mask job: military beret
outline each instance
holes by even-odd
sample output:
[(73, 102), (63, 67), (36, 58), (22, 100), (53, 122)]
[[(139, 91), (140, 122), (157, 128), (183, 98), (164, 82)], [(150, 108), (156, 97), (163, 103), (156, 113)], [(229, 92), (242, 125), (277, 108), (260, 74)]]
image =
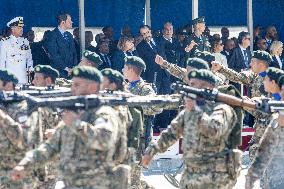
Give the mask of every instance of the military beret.
[(139, 57), (135, 56), (128, 56), (123, 60), (125, 60), (125, 64), (129, 64), (130, 65), (135, 66), (143, 70), (144, 72), (146, 69), (146, 65), (144, 61)]
[(217, 82), (216, 77), (210, 70), (200, 69), (199, 70), (195, 69), (191, 71), (190, 71), (188, 75), (188, 79), (192, 79), (194, 78), (205, 81), (214, 85), (216, 85)]
[(119, 83), (123, 83), (124, 79), (123, 75), (119, 72), (119, 71), (108, 68), (101, 70), (102, 75), (106, 77), (111, 81), (109, 82)]
[(272, 67), (268, 68), (266, 72), (266, 76), (270, 78), (270, 80), (273, 80), (277, 82), (279, 81), (280, 77), (284, 75), (284, 71), (280, 69)]
[(194, 55), (194, 56), (203, 60), (209, 63), (210, 65), (212, 61), (215, 61), (215, 56), (209, 52), (208, 51), (204, 51), (200, 52), (202, 51), (197, 51)]
[(53, 78), (58, 78), (59, 76), (59, 74), (58, 69), (57, 71), (54, 67), (53, 69), (50, 65), (37, 65), (34, 69), (35, 73), (41, 73)]
[(258, 50), (253, 52), (253, 56), (252, 57), (257, 59), (265, 61), (266, 61), (269, 65), (271, 61), (272, 63), (272, 58), (270, 54), (269, 53), (265, 51)]
[(187, 66), (189, 66), (196, 69), (205, 69), (209, 70), (209, 67), (207, 62), (199, 58), (189, 58), (187, 61)]
[(83, 57), (84, 57), (90, 61), (91, 61), (95, 63), (99, 66), (103, 63), (103, 62), (98, 54), (94, 52), (87, 50), (86, 49), (83, 53)]
[(18, 80), (16, 76), (10, 72), (6, 70), (0, 70), (0, 80), (5, 81), (3, 82), (7, 82), (11, 81), (15, 84), (14, 85), (18, 84)]
[(192, 20), (192, 24), (194, 25), (198, 23), (205, 23), (205, 17), (203, 16), (201, 17), (199, 17)]
[(281, 89), (282, 85), (284, 85), (284, 75), (282, 76), (281, 76), (277, 82), (278, 85)]
[(7, 27), (18, 26), (19, 27), (23, 27), (24, 26), (23, 17), (16, 17), (14, 18), (7, 23)]
[(76, 66), (72, 71), (72, 75), (73, 77), (77, 77), (81, 78), (95, 81), (101, 83), (102, 81), (102, 76), (101, 72), (97, 69), (93, 67), (87, 66)]

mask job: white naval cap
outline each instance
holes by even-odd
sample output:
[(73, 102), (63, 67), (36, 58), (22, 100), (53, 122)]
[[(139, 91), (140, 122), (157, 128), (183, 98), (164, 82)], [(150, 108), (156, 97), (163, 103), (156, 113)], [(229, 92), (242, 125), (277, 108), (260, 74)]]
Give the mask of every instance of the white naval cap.
[(22, 27), (24, 26), (23, 17), (16, 17), (14, 18), (7, 23), (7, 27), (17, 26)]

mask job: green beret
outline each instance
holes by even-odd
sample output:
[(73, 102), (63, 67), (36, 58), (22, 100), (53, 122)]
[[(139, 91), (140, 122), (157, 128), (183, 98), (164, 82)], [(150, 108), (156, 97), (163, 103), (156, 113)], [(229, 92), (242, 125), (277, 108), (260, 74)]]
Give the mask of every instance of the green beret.
[(125, 57), (125, 64), (128, 64), (139, 68), (143, 70), (144, 72), (146, 69), (146, 65), (144, 61), (139, 57), (135, 56), (129, 56)]
[(199, 17), (192, 20), (192, 24), (194, 25), (198, 23), (205, 23), (205, 17), (203, 16), (201, 17)]
[(8, 82), (12, 81), (14, 85), (18, 84), (18, 80), (16, 76), (10, 72), (6, 70), (0, 70), (0, 80), (2, 80), (4, 82)]
[(97, 69), (93, 67), (87, 66), (76, 66), (72, 71), (72, 75), (73, 77), (77, 77), (81, 78), (95, 81), (101, 83), (102, 81), (102, 76), (101, 72)]
[(215, 61), (215, 56), (209, 52), (208, 51), (204, 51), (200, 52), (202, 51), (197, 51), (194, 55), (194, 56), (203, 60), (209, 63), (210, 65), (212, 61)]
[(265, 51), (257, 50), (258, 51), (254, 51), (253, 54), (252, 58), (254, 58), (265, 61), (268, 63), (269, 66), (270, 62), (272, 62), (272, 58), (270, 54), (269, 53)]
[(58, 78), (59, 76), (59, 72), (55, 69), (53, 68), (49, 65), (37, 65), (34, 69), (35, 73), (41, 73), (52, 78)]
[(83, 57), (84, 57), (90, 61), (91, 61), (95, 63), (99, 66), (103, 63), (103, 62), (98, 54), (94, 52), (87, 50), (86, 49), (83, 53)]
[(270, 78), (270, 80), (273, 80), (277, 83), (279, 81), (280, 77), (284, 75), (284, 71), (280, 69), (272, 67), (268, 68), (266, 72), (266, 76)]
[(196, 69), (205, 69), (209, 70), (209, 67), (207, 62), (199, 58), (191, 58), (187, 59), (187, 66), (189, 66)]
[(113, 82), (118, 84), (121, 83), (119, 84), (123, 83), (124, 79), (123, 75), (119, 72), (119, 71), (108, 68), (101, 70), (102, 75), (106, 77), (111, 81), (109, 82)]
[(188, 78), (189, 80), (194, 78), (205, 81), (214, 85), (216, 85), (217, 82), (216, 77), (210, 70), (200, 69), (199, 70), (195, 69), (191, 71), (190, 71), (188, 75)]
[(277, 82), (278, 85), (281, 89), (282, 85), (284, 85), (284, 75), (282, 75)]

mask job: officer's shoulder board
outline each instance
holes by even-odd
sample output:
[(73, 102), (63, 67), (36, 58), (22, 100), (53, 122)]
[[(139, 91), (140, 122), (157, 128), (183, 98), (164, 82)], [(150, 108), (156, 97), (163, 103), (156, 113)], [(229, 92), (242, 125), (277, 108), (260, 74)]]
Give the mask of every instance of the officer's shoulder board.
[(1, 41), (5, 41), (11, 38), (9, 37), (5, 37), (1, 39)]

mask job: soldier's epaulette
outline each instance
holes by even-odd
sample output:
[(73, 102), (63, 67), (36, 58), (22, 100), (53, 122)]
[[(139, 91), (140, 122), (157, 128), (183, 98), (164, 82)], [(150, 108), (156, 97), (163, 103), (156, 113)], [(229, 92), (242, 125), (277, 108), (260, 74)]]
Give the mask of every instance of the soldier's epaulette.
[(9, 37), (5, 37), (0, 40), (3, 41), (10, 39), (10, 35)]

